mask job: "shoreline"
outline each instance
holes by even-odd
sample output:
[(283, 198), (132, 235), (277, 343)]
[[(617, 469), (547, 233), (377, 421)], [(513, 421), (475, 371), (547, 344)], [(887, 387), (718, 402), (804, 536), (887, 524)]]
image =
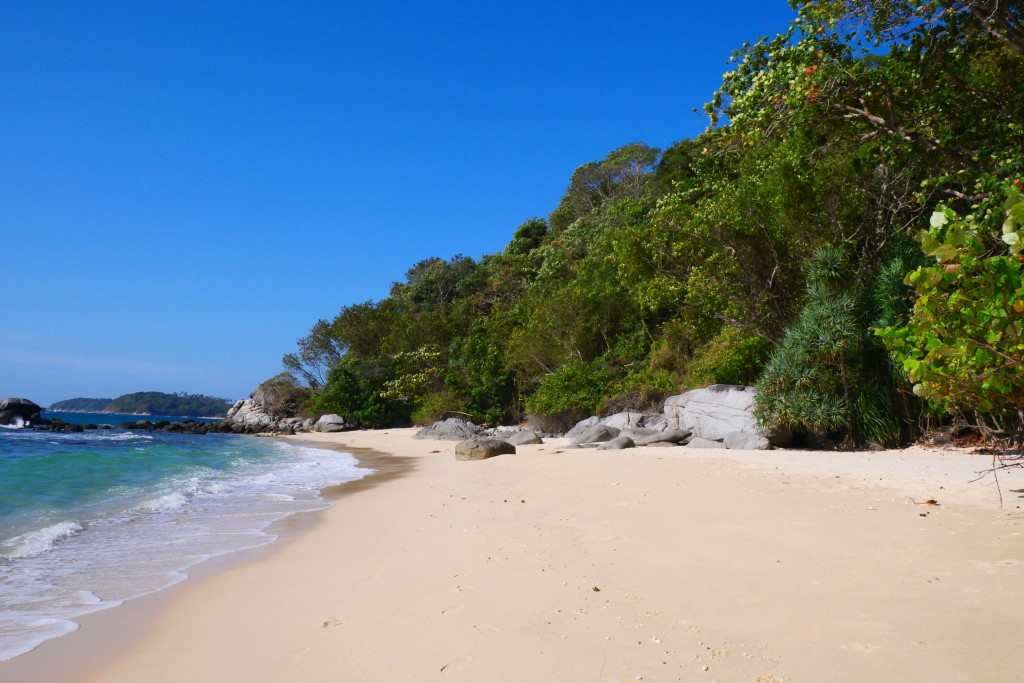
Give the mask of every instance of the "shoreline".
[(321, 516), (342, 496), (372, 487), (404, 473), (403, 464), (382, 460), (383, 454), (372, 449), (358, 448), (350, 449), (340, 444), (329, 444), (287, 439), (288, 444), (345, 453), (355, 458), (358, 466), (372, 469), (371, 473), (363, 478), (323, 487), (319, 494), (330, 505), (321, 509), (294, 512), (273, 523), (265, 532), (273, 538), (261, 545), (210, 557), (184, 571), (185, 578), (165, 587), (105, 609), (75, 617), (76, 630), (43, 642), (28, 652), (6, 661), (0, 661), (0, 681), (80, 680), (90, 672), (99, 670), (128, 646), (140, 640), (147, 624), (151, 623), (175, 600), (175, 595), (193, 583), (246, 563), (257, 561), (272, 554), (318, 523)]
[[(1008, 504), (1001, 511), (989, 483), (966, 485), (967, 476), (987, 465), (986, 457), (915, 449), (880, 453), (745, 452), (648, 449), (603, 452), (567, 449), (557, 439), (484, 462), (456, 463), (449, 442), (412, 440), (412, 429), (280, 437), (294, 444), (342, 449), (373, 469), (395, 465), (401, 470), (342, 484), (328, 509), (290, 517), (301, 526), (266, 546), (202, 565), (182, 584), (105, 612), (106, 622), (82, 619), (82, 629), (22, 657), (22, 676), (4, 680), (43, 680), (41, 666), (61, 680), (270, 680), (635, 680), (838, 680), (1014, 680), (1016, 664), (1000, 645), (1024, 624), (1013, 605), (1024, 599), (1024, 494), (1024, 475), (1003, 475)], [(937, 496), (937, 507), (915, 504)]]

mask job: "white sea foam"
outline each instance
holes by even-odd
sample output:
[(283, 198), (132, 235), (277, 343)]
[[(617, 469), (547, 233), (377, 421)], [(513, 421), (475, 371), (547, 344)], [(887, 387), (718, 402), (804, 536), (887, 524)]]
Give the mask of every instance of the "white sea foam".
[(251, 448), (279, 450), (279, 457), (240, 457), (223, 470), (197, 466), (178, 479), (163, 482), (159, 490), (110, 489), (114, 500), (124, 500), (127, 504), (96, 517), (84, 516), (82, 524), (70, 521), (27, 532), (0, 544), (0, 662), (24, 653), (44, 642), (76, 629), (75, 618), (163, 589), (187, 578), (189, 568), (212, 557), (264, 545), (276, 539), (270, 525), (293, 513), (321, 509), (327, 505), (318, 492), (327, 486), (360, 478), (369, 474), (349, 454), (254, 441), (239, 441), (238, 453), (246, 453)]
[(155, 513), (168, 512), (182, 508), (188, 503), (188, 498), (183, 492), (173, 492), (144, 502), (134, 508), (134, 511)]
[(83, 527), (75, 522), (65, 521), (25, 533), (7, 540), (0, 544), (5, 550), (1, 554), (10, 559), (29, 558), (43, 553), (49, 550), (57, 543), (82, 531)]

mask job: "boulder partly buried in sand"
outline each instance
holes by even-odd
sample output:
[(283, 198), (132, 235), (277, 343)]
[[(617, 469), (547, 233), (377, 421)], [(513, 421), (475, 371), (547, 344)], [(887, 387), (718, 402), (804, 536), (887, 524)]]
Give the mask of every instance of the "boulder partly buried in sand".
[(602, 424), (597, 424), (585, 429), (574, 438), (570, 439), (572, 444), (577, 445), (609, 441), (619, 436), (619, 430)]
[(726, 448), (725, 444), (719, 441), (712, 440), (699, 437), (693, 437), (687, 444), (687, 448), (710, 449), (722, 449)]
[(542, 444), (543, 440), (534, 430), (524, 429), (512, 433), (504, 437), (504, 441), (513, 445), (527, 445)]
[(759, 434), (755, 434), (747, 432), (736, 431), (728, 433), (724, 440), (725, 446), (730, 449), (749, 450), (768, 450), (772, 448), (771, 444), (768, 438)]
[(678, 444), (683, 442), (690, 438), (691, 434), (688, 430), (669, 429), (665, 431), (641, 434), (630, 434), (637, 446), (645, 446), (660, 443)]
[(476, 438), (462, 441), (455, 445), (455, 459), (461, 461), (482, 460), (505, 454), (516, 454), (516, 447), (506, 441), (490, 438)]
[(627, 436), (618, 436), (598, 446), (598, 450), (619, 450), (633, 448), (635, 447), (634, 440)]

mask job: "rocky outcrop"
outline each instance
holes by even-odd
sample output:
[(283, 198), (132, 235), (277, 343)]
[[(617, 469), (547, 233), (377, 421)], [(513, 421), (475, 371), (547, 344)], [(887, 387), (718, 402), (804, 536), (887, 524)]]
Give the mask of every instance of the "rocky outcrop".
[(482, 428), (466, 419), (452, 417), (435, 423), (422, 429), (413, 438), (423, 439), (446, 440), (461, 441), (471, 439), (481, 434)]
[(460, 461), (482, 460), (505, 454), (515, 454), (516, 450), (515, 446), (503, 440), (492, 438), (473, 438), (461, 441), (455, 446), (455, 459)]
[(782, 431), (766, 432), (759, 427), (753, 413), (756, 389), (752, 387), (716, 384), (666, 399), (664, 407), (665, 418), (671, 428), (690, 431), (695, 438), (723, 443), (731, 435), (732, 444), (758, 444), (762, 438), (773, 445), (782, 446), (789, 442), (789, 434)]
[(239, 426), (247, 430), (262, 431), (270, 431), (270, 428), (276, 424), (277, 419), (266, 411), (261, 403), (254, 398), (248, 398), (236, 402), (228, 411), (225, 421)]
[(626, 411), (604, 417), (594, 416), (581, 420), (567, 432), (563, 435), (574, 443), (587, 430), (596, 426), (604, 426), (615, 431), (618, 436), (618, 432), (639, 433), (652, 433), (669, 429), (669, 424), (663, 415), (644, 413), (632, 411)]
[(335, 414), (327, 414), (320, 417), (316, 422), (314, 426), (314, 431), (330, 433), (343, 431), (349, 427), (342, 416)]
[(0, 401), (0, 425), (28, 426), (40, 420), (42, 408), (37, 404), (27, 399), (21, 398), (8, 398)]
[(753, 405), (757, 390), (751, 387), (717, 384), (700, 389), (691, 390), (681, 395), (669, 397), (665, 402), (664, 411), (667, 419), (676, 428), (692, 431), (697, 437), (714, 440), (721, 440), (731, 432), (747, 432), (756, 433), (758, 429), (753, 413)]
[(261, 383), (249, 397), (258, 404), (266, 414), (278, 419), (292, 417), (300, 413), (310, 396), (310, 390), (299, 385), (293, 377), (287, 372), (283, 372)]
[(633, 428), (640, 428), (645, 426), (646, 415), (638, 412), (621, 412), (601, 419), (601, 423), (606, 426), (622, 430)]

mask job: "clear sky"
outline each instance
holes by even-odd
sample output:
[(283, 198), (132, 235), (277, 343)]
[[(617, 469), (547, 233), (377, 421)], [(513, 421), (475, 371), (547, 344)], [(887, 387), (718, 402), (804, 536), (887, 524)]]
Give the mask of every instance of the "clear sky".
[(182, 2), (11, 2), (0, 5), (0, 396), (23, 395), (43, 404), (74, 396), (112, 396), (138, 390), (188, 391), (237, 398), (280, 369), (280, 358), (318, 317), (332, 317), (343, 304), (378, 298), (418, 259), (462, 253), (475, 257), (502, 247), (520, 221), (552, 210), (575, 167), (630, 141), (662, 147), (699, 132), (707, 123), (699, 109), (717, 86), (729, 53), (747, 39), (782, 30), (792, 15), (785, 0), (707, 2), (332, 3)]

